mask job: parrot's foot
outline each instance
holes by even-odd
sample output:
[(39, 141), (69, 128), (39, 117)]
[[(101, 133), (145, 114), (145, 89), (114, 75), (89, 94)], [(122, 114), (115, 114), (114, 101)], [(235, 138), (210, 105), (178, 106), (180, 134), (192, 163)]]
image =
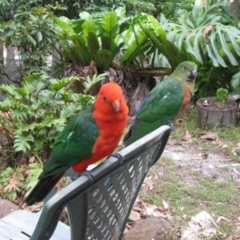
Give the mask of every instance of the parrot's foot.
[(124, 160), (123, 156), (120, 154), (118, 153), (114, 153), (112, 154), (107, 157), (107, 159), (111, 157), (111, 156), (116, 157), (119, 161), (120, 159), (120, 164), (122, 164)]
[(83, 175), (81, 174), (83, 173), (80, 173), (76, 174), (76, 176), (72, 176), (66, 178), (72, 182), (76, 180)]
[(86, 176), (89, 180), (92, 184), (92, 181), (93, 183), (94, 177), (91, 173), (91, 172), (87, 170), (85, 171), (80, 175), (82, 176)]
[(170, 126), (172, 132), (173, 131), (175, 130), (173, 123), (171, 121), (166, 124), (166, 125)]

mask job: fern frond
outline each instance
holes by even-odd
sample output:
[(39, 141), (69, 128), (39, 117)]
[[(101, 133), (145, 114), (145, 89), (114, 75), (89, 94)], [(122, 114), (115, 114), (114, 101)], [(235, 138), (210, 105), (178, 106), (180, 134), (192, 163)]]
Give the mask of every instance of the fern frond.
[(52, 82), (50, 88), (53, 90), (57, 91), (65, 87), (70, 83), (74, 81), (79, 81), (80, 79), (80, 77), (78, 76), (73, 76), (66, 78), (61, 78), (63, 79)]
[(107, 74), (105, 73), (103, 73), (98, 75), (96, 74), (93, 75), (93, 79), (90, 79), (89, 75), (88, 77), (87, 75), (87, 79), (83, 84), (85, 88), (84, 91), (86, 94), (90, 89), (90, 88), (100, 81), (104, 79)]

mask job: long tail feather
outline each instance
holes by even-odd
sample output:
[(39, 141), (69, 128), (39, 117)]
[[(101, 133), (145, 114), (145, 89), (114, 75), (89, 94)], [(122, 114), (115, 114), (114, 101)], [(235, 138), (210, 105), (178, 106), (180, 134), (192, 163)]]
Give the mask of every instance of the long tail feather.
[(51, 190), (61, 178), (65, 172), (62, 172), (55, 175), (46, 177), (42, 179), (40, 179), (36, 186), (33, 189), (21, 205), (24, 203), (25, 203), (29, 206), (33, 205), (34, 203), (42, 201), (48, 194)]

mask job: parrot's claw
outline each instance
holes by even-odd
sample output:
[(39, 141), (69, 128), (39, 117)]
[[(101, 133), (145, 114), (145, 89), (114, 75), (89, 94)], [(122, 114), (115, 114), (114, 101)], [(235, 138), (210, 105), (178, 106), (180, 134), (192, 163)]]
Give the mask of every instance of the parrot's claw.
[(94, 177), (91, 173), (91, 172), (87, 170), (83, 172), (81, 176), (86, 176), (91, 183), (93, 182), (94, 178)]
[(78, 173), (80, 174), (76, 174), (76, 176), (71, 176), (66, 178), (68, 179), (72, 182), (76, 180), (77, 179), (82, 176), (82, 173)]
[(120, 159), (120, 164), (122, 164), (124, 160), (123, 156), (121, 154), (117, 153), (114, 153), (110, 155), (107, 157), (107, 159), (113, 156), (114, 157), (116, 157), (119, 161)]

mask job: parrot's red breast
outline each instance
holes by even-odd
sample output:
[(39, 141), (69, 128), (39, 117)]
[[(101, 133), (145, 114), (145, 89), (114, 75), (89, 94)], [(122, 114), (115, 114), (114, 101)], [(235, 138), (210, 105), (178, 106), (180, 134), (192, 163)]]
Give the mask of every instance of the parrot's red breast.
[(191, 99), (191, 91), (188, 89), (190, 88), (184, 87), (183, 98), (183, 104), (181, 108), (181, 111), (185, 109), (188, 104), (190, 103)]
[(95, 110), (93, 112), (93, 117), (99, 129), (99, 135), (93, 147), (92, 151), (92, 155), (86, 159), (79, 162), (72, 167), (75, 172), (83, 172), (91, 164), (109, 155), (114, 151), (118, 144), (120, 140), (127, 123), (128, 115), (128, 108), (121, 89), (117, 84), (113, 83), (109, 83), (107, 87), (103, 88), (103, 86), (96, 100), (95, 106)]

